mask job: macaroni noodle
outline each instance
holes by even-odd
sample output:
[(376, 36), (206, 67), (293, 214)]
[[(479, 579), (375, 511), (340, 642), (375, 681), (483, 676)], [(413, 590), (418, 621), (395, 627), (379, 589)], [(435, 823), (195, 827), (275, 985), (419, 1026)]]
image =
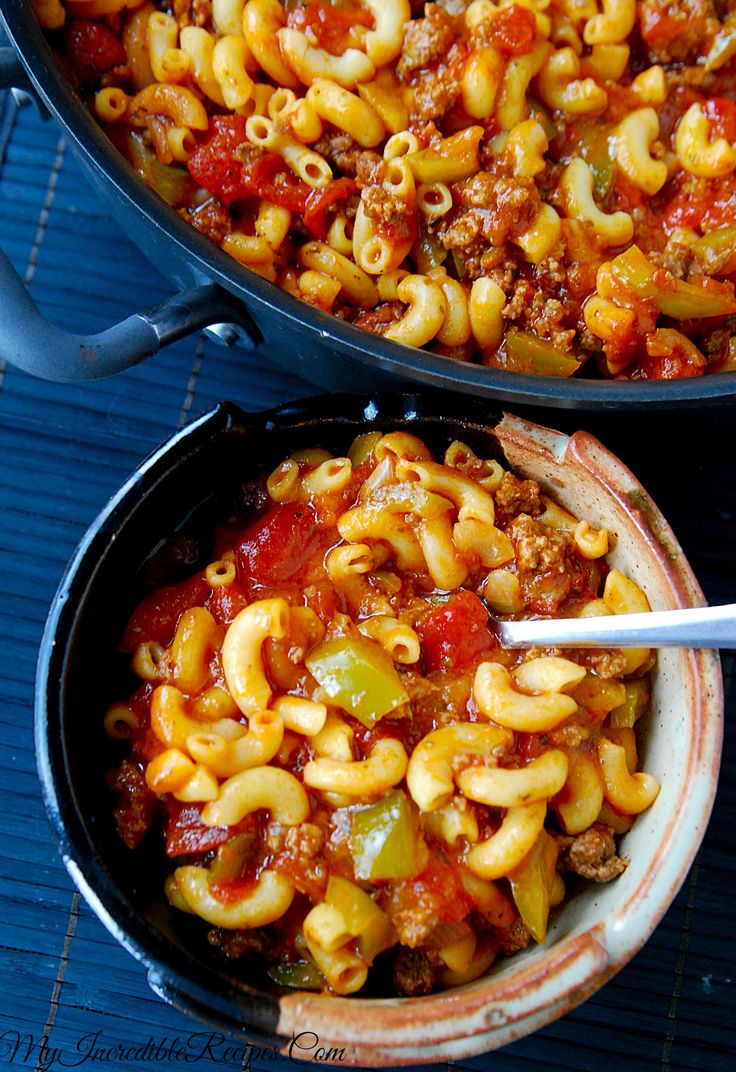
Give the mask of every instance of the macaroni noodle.
[[(736, 201), (736, 118), (733, 77), (736, 34), (731, 16), (716, 19), (709, 2), (648, 0), (508, 0), (412, 5), (406, 0), (226, 0), (160, 7), (145, 0), (34, 0), (34, 9), (79, 93), (142, 178), (177, 212), (245, 269), (320, 310), (401, 345), (426, 349), (438, 358), (528, 374), (645, 380), (700, 376), (736, 368), (733, 218)], [(607, 250), (615, 250), (617, 267), (606, 262)]]

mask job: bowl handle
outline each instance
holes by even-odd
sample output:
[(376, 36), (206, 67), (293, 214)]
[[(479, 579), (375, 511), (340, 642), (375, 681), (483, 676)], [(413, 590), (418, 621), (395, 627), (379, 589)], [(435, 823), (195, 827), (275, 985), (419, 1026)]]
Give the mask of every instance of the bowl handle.
[(160, 348), (200, 329), (217, 325), (217, 338), (230, 345), (238, 341), (250, 350), (262, 340), (259, 330), (241, 302), (218, 284), (205, 284), (174, 295), (148, 311), (136, 314), (95, 335), (75, 335), (53, 325), (41, 314), (8, 257), (0, 249), (0, 358), (42, 379), (65, 382), (99, 379), (120, 372), (144, 361), (156, 354)]

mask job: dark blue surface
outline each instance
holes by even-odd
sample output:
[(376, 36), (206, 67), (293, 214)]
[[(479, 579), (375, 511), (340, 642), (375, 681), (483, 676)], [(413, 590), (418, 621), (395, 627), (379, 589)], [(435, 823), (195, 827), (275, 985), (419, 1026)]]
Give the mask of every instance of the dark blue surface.
[[(74, 890), (54, 847), (40, 799), (32, 748), (34, 662), (47, 610), (67, 558), (98, 510), (136, 464), (177, 426), (224, 397), (251, 411), (314, 392), (310, 386), (269, 366), (262, 356), (224, 349), (200, 337), (177, 342), (148, 364), (115, 379), (82, 386), (57, 386), (33, 380), (13, 369), (0, 369), (0, 589), (3, 609), (0, 630), (5, 687), (0, 712), (0, 765), (5, 823), (0, 874), (0, 994), (0, 1066), (36, 1069), (91, 1066), (114, 1070), (183, 1066), (180, 1061), (131, 1056), (82, 1061), (96, 1031), (98, 1047), (141, 1046), (152, 1036), (161, 1047), (200, 1028), (150, 994), (143, 969), (112, 940)], [(721, 787), (704, 847), (686, 885), (650, 942), (623, 972), (578, 1010), (534, 1036), (493, 1054), (460, 1063), (462, 1068), (523, 1072), (704, 1069), (708, 1072), (732, 1072), (736, 1058), (736, 965), (733, 951), (736, 805), (736, 741), (728, 724)], [(60, 325), (81, 332), (95, 331), (166, 296), (170, 288), (127, 241), (115, 222), (106, 216), (53, 124), (43, 124), (31, 108), (12, 115), (0, 106), (0, 243), (24, 276), (39, 307)], [(736, 490), (731, 462), (701, 438), (683, 446), (677, 468), (662, 451), (639, 450), (636, 459), (625, 453), (630, 429), (622, 426), (618, 447), (669, 515), (712, 602), (736, 599), (732, 537)], [(201, 1072), (243, 1066), (218, 1048), (192, 1065)], [(31, 1033), (36, 1044), (46, 1034), (57, 1054), (31, 1050), (27, 1036), (11, 1061), (16, 1034)], [(274, 1068), (274, 1063), (253, 1060), (252, 1068)], [(3, 130), (10, 134), (3, 154)]]

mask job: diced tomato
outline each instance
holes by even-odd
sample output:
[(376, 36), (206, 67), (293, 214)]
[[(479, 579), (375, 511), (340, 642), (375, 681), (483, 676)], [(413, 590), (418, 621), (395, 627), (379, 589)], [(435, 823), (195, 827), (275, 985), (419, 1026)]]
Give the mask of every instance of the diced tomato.
[(204, 824), (201, 819), (202, 804), (183, 804), (168, 796), (166, 802), (169, 815), (168, 821), (166, 847), (167, 855), (171, 857), (208, 851), (228, 841), (234, 830), (228, 827), (211, 827)]
[(704, 113), (711, 123), (710, 135), (711, 139), (723, 137), (730, 143), (736, 142), (736, 102), (720, 97), (714, 97), (707, 100), (703, 107)]
[(133, 652), (142, 642), (151, 641), (167, 646), (171, 641), (182, 613), (189, 608), (202, 605), (211, 590), (202, 571), (186, 581), (156, 589), (143, 599), (134, 612), (127, 625), (121, 645), (122, 652)]
[(197, 147), (188, 162), (188, 170), (196, 182), (219, 198), (224, 204), (229, 205), (236, 200), (251, 196), (257, 196), (295, 212), (303, 212), (311, 188), (295, 176), (279, 156), (273, 153), (263, 153), (251, 163), (244, 164), (234, 156), (239, 146), (247, 142), (244, 116), (216, 116), (211, 119), (209, 137)]
[(317, 615), (325, 625), (333, 620), (338, 609), (338, 599), (337, 594), (331, 586), (318, 583), (310, 585), (310, 592), (307, 597), (307, 604)]
[(332, 54), (342, 54), (346, 45), (346, 37), (352, 27), (359, 25), (370, 27), (374, 24), (369, 12), (359, 4), (348, 0), (342, 0), (339, 6), (326, 0), (307, 0), (290, 10), (287, 19), (288, 25), (304, 32), (311, 31), (320, 46)]
[(677, 194), (671, 199), (665, 210), (664, 217), (666, 226), (668, 230), (679, 228), (697, 229), (705, 213), (705, 206), (700, 198), (691, 196), (689, 191)]
[(304, 213), (311, 188), (294, 174), (284, 163), (280, 157), (272, 153), (265, 153), (254, 164), (250, 165), (246, 172), (247, 193), (251, 196), (257, 196), (271, 203), (278, 205), (296, 213)]
[(495, 648), (498, 642), (488, 629), (488, 613), (479, 598), (473, 592), (463, 591), (454, 595), (443, 605), (431, 611), (416, 627), (422, 640), (425, 670), (429, 672), (440, 669), (455, 669), (465, 666), (478, 656)]
[(639, 14), (641, 37), (655, 52), (682, 34), (687, 25), (687, 16), (685, 7), (679, 8), (668, 0), (650, 0), (645, 4), (641, 5)]
[(698, 190), (694, 191), (687, 182), (671, 199), (664, 210), (665, 227), (669, 230), (679, 227), (683, 227), (700, 230), (704, 233), (721, 227), (732, 226), (736, 215), (736, 173), (732, 173), (709, 181), (702, 180)]
[(705, 367), (694, 363), (688, 359), (686, 353), (680, 350), (674, 350), (670, 353), (653, 355), (649, 354), (642, 358), (630, 375), (630, 379), (651, 380), (662, 380), (697, 377), (704, 374)]
[(127, 59), (125, 51), (121, 43), (108, 27), (98, 22), (83, 19), (72, 21), (66, 33), (66, 52), (77, 75), (84, 81), (92, 81), (95, 77), (112, 68), (126, 63)]
[(395, 889), (399, 894), (400, 902), (416, 907), (421, 911), (431, 908), (437, 923), (451, 923), (458, 922), (465, 918), (473, 908), (472, 900), (465, 890), (455, 868), (434, 855), (423, 871), (415, 877), (396, 884)]
[(313, 189), (307, 198), (304, 216), (304, 224), (319, 238), (326, 239), (328, 230), (327, 211), (336, 201), (347, 198), (356, 191), (357, 187), (354, 179), (347, 177), (343, 177), (332, 181), (322, 188)]
[(210, 892), (222, 903), (226, 905), (236, 903), (246, 896), (253, 890), (256, 880), (253, 876), (252, 877), (239, 878), (228, 881), (214, 881), (210, 883)]
[(245, 117), (235, 116), (216, 116), (211, 119), (208, 139), (197, 147), (188, 161), (189, 172), (198, 184), (211, 192), (227, 205), (239, 198), (247, 196), (247, 189), (244, 166), (234, 155), (236, 148), (247, 141), (245, 133)]
[(514, 4), (495, 13), (489, 21), (489, 29), (486, 33), (492, 43), (503, 53), (516, 56), (526, 54), (532, 50), (537, 36), (536, 21), (533, 12), (527, 8)]
[(216, 587), (207, 601), (207, 607), (217, 621), (223, 624), (230, 624), (234, 619), (248, 604), (248, 596), (237, 584), (237, 583)]
[(617, 208), (630, 213), (634, 210), (645, 206), (649, 199), (640, 188), (633, 183), (618, 169), (614, 169), (614, 188)]
[(277, 506), (255, 522), (245, 531), (236, 548), (237, 563), (243, 584), (250, 585), (272, 586), (288, 580), (297, 574), (319, 542), (319, 533), (315, 511), (310, 504), (289, 503)]

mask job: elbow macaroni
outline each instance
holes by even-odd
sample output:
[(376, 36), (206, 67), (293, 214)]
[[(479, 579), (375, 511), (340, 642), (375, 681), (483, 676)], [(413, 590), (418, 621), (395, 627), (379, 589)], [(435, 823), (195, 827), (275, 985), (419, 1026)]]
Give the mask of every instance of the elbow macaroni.
[[(639, 381), (729, 370), (733, 329), (710, 361), (709, 318), (736, 312), (732, 270), (718, 251), (727, 239), (727, 182), (736, 170), (736, 127), (728, 105), (706, 79), (721, 77), (736, 49), (732, 20), (681, 56), (659, 51), (659, 10), (639, 19), (637, 0), (473, 0), (461, 16), (436, 6), (420, 11), (406, 0), (361, 0), (344, 8), (323, 0), (287, 4), (277, 0), (214, 0), (190, 15), (160, 11), (148, 0), (33, 0), (37, 18), (50, 31), (63, 25), (68, 14), (92, 19), (115, 15), (107, 31), (119, 37), (121, 53), (109, 68), (99, 71), (73, 34), (62, 44), (70, 67), (80, 72), (96, 114), (146, 183), (240, 264), (317, 309), (396, 343), (506, 371), (558, 376), (599, 375)], [(617, 290), (593, 281), (602, 250), (639, 247), (654, 273), (666, 241), (680, 232), (684, 205), (693, 243), (703, 239), (709, 275), (665, 285), (691, 288), (684, 302), (647, 298), (648, 282), (635, 275)], [(657, 320), (666, 305), (682, 313), (691, 343), (669, 358)], [(698, 101), (680, 92), (681, 84), (698, 85)], [(531, 280), (539, 297), (527, 301)]]

